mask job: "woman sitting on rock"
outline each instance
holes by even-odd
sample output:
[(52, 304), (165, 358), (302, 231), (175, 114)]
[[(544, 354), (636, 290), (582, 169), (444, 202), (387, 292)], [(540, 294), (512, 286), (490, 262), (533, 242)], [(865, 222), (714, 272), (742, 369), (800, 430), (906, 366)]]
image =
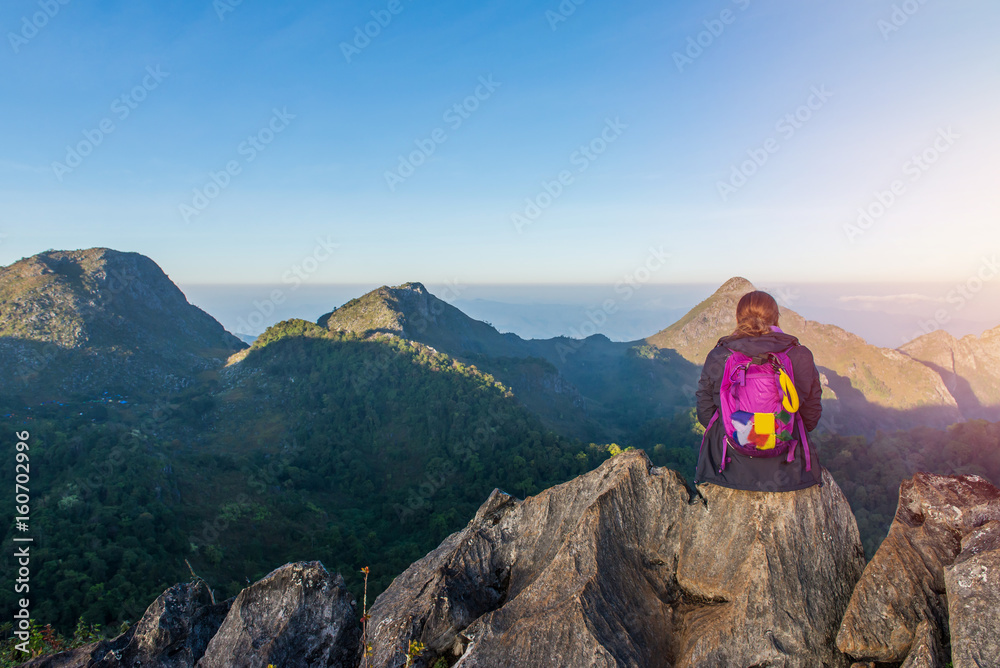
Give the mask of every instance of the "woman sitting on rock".
[(698, 460), (695, 482), (715, 484), (735, 489), (769, 491), (793, 491), (821, 483), (821, 469), (814, 452), (809, 449), (807, 433), (817, 427), (821, 414), (821, 382), (811, 351), (778, 327), (779, 308), (772, 296), (755, 290), (743, 296), (737, 306), (737, 328), (731, 335), (721, 338), (707, 356), (696, 394), (698, 419), (706, 428)]

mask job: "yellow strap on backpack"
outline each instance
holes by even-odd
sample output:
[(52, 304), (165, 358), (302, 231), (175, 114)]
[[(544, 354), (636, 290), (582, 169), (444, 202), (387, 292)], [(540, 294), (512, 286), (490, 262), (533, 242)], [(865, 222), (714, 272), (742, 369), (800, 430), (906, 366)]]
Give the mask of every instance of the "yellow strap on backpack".
[(779, 369), (779, 378), (780, 386), (783, 392), (782, 405), (789, 413), (794, 413), (798, 411), (800, 403), (797, 391), (791, 379), (784, 369)]

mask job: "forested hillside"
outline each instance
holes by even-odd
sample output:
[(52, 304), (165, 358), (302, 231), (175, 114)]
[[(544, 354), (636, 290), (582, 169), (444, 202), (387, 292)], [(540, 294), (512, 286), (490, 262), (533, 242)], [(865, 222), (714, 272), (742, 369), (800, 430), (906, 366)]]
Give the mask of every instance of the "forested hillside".
[[(335, 334), (304, 321), (288, 321), (266, 332), (240, 362), (169, 401), (157, 405), (105, 403), (99, 417), (91, 417), (90, 403), (48, 404), (11, 412), (5, 421), (31, 431), (33, 494), (32, 524), (39, 545), (32, 614), (67, 631), (81, 614), (87, 623), (116, 625), (137, 615), (165, 586), (190, 576), (184, 559), (225, 597), (286, 561), (317, 558), (342, 574), (360, 596), (360, 567), (370, 566), (369, 592), (376, 595), (403, 569), (465, 523), (495, 486), (524, 497), (590, 469), (608, 456), (608, 449), (571, 441), (546, 429), (490, 376), (416, 343), (392, 337), (364, 340), (350, 334)], [(13, 590), (1, 593), (3, 609), (13, 609)], [(1, 558), (5, 572), (12, 572), (11, 549)]]
[(850, 502), (856, 517), (867, 555), (871, 557), (885, 536), (896, 510), (897, 494), (899, 483), (919, 472), (943, 474), (971, 474), (983, 476), (996, 485), (1000, 485), (1000, 423), (974, 420), (953, 425), (943, 430), (924, 427), (895, 432), (880, 432), (872, 439), (855, 436), (844, 436), (827, 433), (816, 439), (822, 462), (831, 471)]

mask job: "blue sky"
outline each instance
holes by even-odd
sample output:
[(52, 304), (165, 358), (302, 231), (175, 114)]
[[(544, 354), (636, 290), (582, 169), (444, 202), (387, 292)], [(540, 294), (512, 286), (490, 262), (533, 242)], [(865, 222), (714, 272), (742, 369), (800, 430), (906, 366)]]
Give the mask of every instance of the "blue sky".
[(625, 0), (469, 2), (408, 0), (339, 3), (185, 0), (150, 3), (12, 0), (0, 8), (0, 74), (4, 83), (0, 155), (0, 265), (45, 250), (105, 246), (148, 254), (178, 283), (279, 283), (295, 269), (310, 283), (614, 283), (667, 254), (644, 281), (719, 283), (737, 273), (759, 283), (830, 281), (960, 281), (974, 275), (1000, 244), (998, 169), (1000, 48), (995, 36), (1000, 6), (987, 0), (735, 2), (659, 3)]

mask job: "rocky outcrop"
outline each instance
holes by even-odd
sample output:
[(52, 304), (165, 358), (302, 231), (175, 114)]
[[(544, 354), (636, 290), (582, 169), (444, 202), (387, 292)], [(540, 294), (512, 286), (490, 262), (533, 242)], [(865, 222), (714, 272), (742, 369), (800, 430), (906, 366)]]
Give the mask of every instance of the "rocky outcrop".
[(332, 575), (318, 562), (287, 564), (241, 592), (235, 599), (215, 604), (207, 587), (200, 581), (176, 585), (159, 596), (137, 623), (121, 636), (22, 664), (24, 668), (113, 668), (139, 666), (147, 668), (209, 668), (234, 666), (264, 668), (271, 664), (285, 668), (309, 667), (354, 668), (359, 662), (358, 645), (360, 628), (355, 604), (340, 575)]
[(1000, 491), (980, 476), (940, 476), (920, 473), (901, 484), (898, 508), (890, 531), (868, 566), (854, 591), (837, 638), (838, 649), (861, 661), (902, 662), (905, 668), (944, 666), (948, 660), (949, 617), (963, 630), (956, 636), (953, 629), (950, 643), (956, 656), (971, 649), (965, 640), (981, 623), (996, 630), (997, 614), (980, 616), (975, 608), (997, 598), (996, 589), (988, 590), (990, 577), (977, 579), (997, 558), (994, 520), (1000, 520)]
[[(496, 489), (466, 526), (400, 575), (371, 607), (366, 637), (361, 637), (360, 613), (339, 575), (330, 575), (319, 562), (286, 564), (232, 599), (217, 606), (202, 582), (174, 586), (159, 597), (135, 626), (122, 636), (26, 664), (36, 668), (155, 666), (178, 668), (335, 666), (349, 668), (529, 667), (646, 667), (927, 668), (995, 666), (1000, 650), (1000, 491), (981, 477), (919, 474), (901, 486), (898, 510), (888, 537), (866, 568), (854, 516), (830, 473), (823, 471), (823, 485), (789, 493), (747, 492), (706, 485), (692, 491), (678, 473), (652, 466), (643, 451), (619, 453), (593, 471), (521, 501)], [(372, 648), (365, 661), (362, 646)]]
[(628, 452), (614, 457), (596, 470), (521, 502), (496, 491), (467, 526), (405, 572), (375, 601), (369, 626), (375, 666), (403, 667), (405, 647), (414, 639), (427, 647), (414, 666), (432, 666), (440, 656), (462, 668), (506, 666), (771, 666), (849, 666), (832, 642), (853, 587), (864, 567), (863, 552), (851, 509), (829, 474), (824, 473), (824, 485), (793, 493), (742, 492), (706, 485), (695, 498), (677, 473), (652, 467), (643, 452)]
[(791, 493), (744, 492), (710, 485), (701, 486), (708, 505), (694, 508), (701, 511), (683, 530), (676, 581), (688, 599), (697, 603), (689, 616), (679, 666), (739, 665), (836, 666), (842, 661), (831, 642), (865, 561), (855, 520), (846, 500), (828, 472), (824, 471), (823, 486)]
[(318, 562), (289, 564), (281, 567), (240, 593), (218, 631), (210, 641), (204, 655), (196, 665), (200, 668), (221, 668), (233, 666), (249, 666), (265, 668), (270, 664), (283, 668), (318, 667), (354, 668), (358, 663), (359, 617), (353, 597), (348, 593), (340, 574), (332, 575)]
[(231, 601), (216, 604), (207, 586), (201, 580), (192, 583), (176, 585), (162, 594), (147, 610), (139, 622), (130, 629), (131, 637), (122, 639), (94, 666), (147, 665), (156, 664), (165, 668), (183, 668), (194, 664), (203, 655), (210, 640), (217, 631), (229, 610)]
[(204, 654), (209, 641), (219, 628), (230, 607), (231, 601), (215, 604), (208, 588), (202, 581), (174, 585), (158, 597), (147, 609), (142, 618), (125, 633), (113, 640), (95, 643), (49, 657), (42, 658), (24, 665), (34, 668), (69, 668), (73, 667), (106, 668), (121, 666), (157, 666), (163, 668), (186, 668), (194, 665)]
[(1000, 521), (991, 521), (963, 538), (961, 551), (953, 564), (945, 570), (945, 576), (952, 650), (953, 668), (972, 668), (1000, 664)]

